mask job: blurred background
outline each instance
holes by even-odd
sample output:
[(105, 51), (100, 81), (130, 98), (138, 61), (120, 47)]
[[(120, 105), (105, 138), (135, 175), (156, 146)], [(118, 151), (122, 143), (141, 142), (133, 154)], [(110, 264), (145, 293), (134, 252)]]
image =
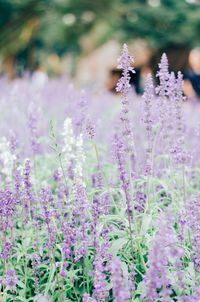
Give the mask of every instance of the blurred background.
[[(185, 74), (187, 94), (195, 93), (200, 96), (200, 85), (196, 76), (200, 76), (200, 0), (0, 0), (0, 74), (7, 73), (10, 79), (24, 75), (28, 69), (31, 74), (36, 71), (51, 76), (67, 74), (79, 85), (84, 85), (95, 81), (112, 91), (120, 72), (116, 70), (117, 60), (123, 43), (126, 42), (135, 58), (136, 75), (132, 80), (138, 93), (142, 92), (144, 78), (147, 72), (151, 71), (155, 73), (162, 53), (166, 51), (169, 61), (170, 69), (176, 72), (180, 70)], [(195, 73), (195, 80), (192, 81)]]

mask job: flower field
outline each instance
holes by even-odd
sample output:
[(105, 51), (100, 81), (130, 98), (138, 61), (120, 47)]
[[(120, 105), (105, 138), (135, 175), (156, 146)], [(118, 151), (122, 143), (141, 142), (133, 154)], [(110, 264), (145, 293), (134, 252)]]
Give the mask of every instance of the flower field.
[(140, 97), (136, 96), (129, 84), (130, 72), (134, 72), (133, 59), (124, 45), (117, 67), (123, 70), (122, 76), (117, 85), (117, 96), (103, 92), (76, 90), (67, 77), (51, 79), (41, 87), (35, 87), (28, 76), (8, 82), (6, 77), (0, 79), (0, 106), (1, 110), (0, 131), (0, 183), (0, 301), (33, 302), (63, 301), (90, 302), (113, 301), (117, 302), (134, 301), (158, 302), (177, 301), (200, 301), (200, 148), (200, 109), (198, 105), (192, 107), (183, 96), (183, 74), (169, 73), (167, 57), (163, 53), (157, 74), (158, 86), (151, 75), (147, 76), (144, 94)]

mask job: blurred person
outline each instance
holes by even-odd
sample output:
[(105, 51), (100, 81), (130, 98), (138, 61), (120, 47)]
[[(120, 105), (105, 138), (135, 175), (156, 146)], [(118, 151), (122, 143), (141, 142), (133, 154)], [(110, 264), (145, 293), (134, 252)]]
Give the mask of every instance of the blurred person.
[(196, 48), (190, 51), (189, 57), (188, 64), (189, 62), (189, 67), (186, 71), (184, 75), (184, 92), (186, 96), (190, 98), (195, 97), (200, 98), (200, 48)]

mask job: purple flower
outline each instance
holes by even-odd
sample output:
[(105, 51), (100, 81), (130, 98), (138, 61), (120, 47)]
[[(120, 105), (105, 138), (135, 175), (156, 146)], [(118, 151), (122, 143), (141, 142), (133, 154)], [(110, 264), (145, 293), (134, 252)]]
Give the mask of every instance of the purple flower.
[(7, 221), (9, 216), (14, 216), (15, 212), (15, 197), (12, 191), (8, 188), (5, 190), (0, 190), (0, 215), (4, 216), (6, 218), (7, 216)]
[(56, 169), (53, 174), (52, 178), (55, 182), (56, 181), (61, 179), (58, 169)]
[(200, 217), (200, 211), (199, 196), (198, 198), (194, 198), (187, 203), (186, 206), (186, 212), (182, 219), (183, 220), (187, 222), (184, 225), (186, 229), (190, 231), (191, 240), (192, 248), (191, 254), (192, 260), (195, 266), (196, 271), (200, 273), (200, 223), (199, 225)]
[(6, 278), (5, 276), (4, 284), (9, 287), (9, 288), (13, 290), (15, 288), (16, 288), (17, 283), (18, 281), (18, 277), (16, 275), (16, 271), (13, 269), (9, 269), (6, 273)]
[(152, 111), (152, 103), (153, 99), (155, 96), (153, 83), (152, 76), (149, 74), (146, 79), (145, 88), (145, 90), (143, 96), (145, 104), (144, 109), (144, 120), (147, 140), (146, 157), (146, 167), (145, 171), (147, 175), (150, 175), (152, 172), (152, 162), (151, 157), (153, 146), (153, 130), (152, 126), (153, 120), (151, 109)]
[(66, 276), (65, 268), (68, 266), (67, 261), (70, 257), (71, 258), (74, 252), (73, 249), (73, 247), (75, 243), (76, 237), (75, 228), (72, 223), (65, 221), (61, 229), (61, 230), (63, 233), (64, 241), (63, 239), (62, 246), (63, 261), (62, 268), (60, 274), (64, 279)]
[(32, 204), (33, 206), (34, 195), (32, 191), (32, 185), (30, 179), (31, 168), (30, 165), (30, 160), (26, 160), (25, 165), (25, 167), (23, 171), (24, 177), (23, 176), (24, 187), (24, 191), (22, 195), (22, 202), (23, 214), (23, 219), (24, 223), (28, 223), (26, 222), (28, 221), (31, 209)]
[(83, 298), (83, 302), (97, 302), (97, 300), (93, 298), (91, 298), (89, 294), (85, 293), (84, 292)]
[(9, 135), (9, 142), (10, 150), (13, 154), (15, 152), (18, 145), (18, 142), (16, 134), (14, 131), (10, 130)]
[(9, 259), (11, 254), (11, 251), (13, 247), (13, 244), (9, 243), (11, 242), (6, 241), (3, 245), (3, 251), (1, 253), (0, 257), (5, 259)]
[[(109, 256), (108, 252), (109, 246), (109, 244), (106, 244), (107, 240), (104, 241), (106, 242), (101, 244), (103, 245), (97, 245), (96, 255), (93, 263), (94, 267), (94, 271), (90, 273), (93, 277), (93, 288), (94, 286), (93, 293), (93, 298), (94, 298), (98, 301), (105, 301), (105, 300), (109, 295), (105, 280), (106, 278), (106, 273), (109, 269), (108, 260)], [(107, 263), (106, 265), (106, 261), (108, 261)]]
[(134, 61), (133, 57), (129, 55), (129, 53), (128, 48), (126, 44), (124, 44), (121, 56), (118, 59), (118, 68), (121, 69), (122, 69), (122, 76), (118, 82), (117, 84), (116, 91), (118, 92), (127, 93), (130, 86), (129, 80), (130, 82), (130, 76), (129, 72), (135, 73), (135, 71), (133, 67), (132, 68), (131, 63), (134, 63)]
[(86, 120), (87, 112), (87, 107), (86, 94), (84, 90), (83, 89), (80, 93), (79, 102), (78, 100), (77, 109), (76, 121), (75, 125), (78, 131), (81, 133), (83, 132)]
[(159, 71), (158, 71), (156, 76), (159, 77), (160, 83), (160, 87), (159, 85), (156, 89), (157, 94), (158, 93), (160, 97), (164, 98), (168, 89), (168, 82), (169, 76), (168, 65), (168, 61), (167, 57), (165, 53), (164, 52), (161, 58), (161, 62), (159, 64)]
[(133, 58), (129, 55), (128, 49), (126, 44), (125, 43), (123, 47), (122, 54), (118, 59), (119, 63), (118, 68), (122, 68), (122, 76), (118, 82), (117, 85), (116, 90), (122, 94), (122, 109), (120, 114), (121, 128), (121, 135), (123, 139), (123, 143), (125, 147), (126, 152), (128, 153), (128, 157), (132, 158), (132, 155), (135, 155), (135, 150), (133, 132), (132, 133), (131, 123), (129, 117), (129, 103), (128, 94), (130, 86), (130, 76), (129, 72), (135, 72), (132, 66), (131, 68), (131, 62), (133, 62)]
[(130, 181), (127, 174), (127, 171), (125, 163), (126, 163), (125, 157), (125, 153), (124, 146), (121, 139), (120, 139), (118, 135), (115, 135), (114, 140), (114, 145), (115, 157), (117, 161), (120, 179), (122, 183), (122, 187), (125, 193), (126, 199), (127, 209), (128, 213), (132, 211), (131, 205), (130, 186)]
[(86, 129), (85, 129), (87, 134), (89, 138), (89, 139), (93, 140), (93, 139), (95, 135), (94, 125), (92, 123), (90, 118), (88, 117), (86, 121)]
[(169, 147), (168, 145), (167, 138), (168, 136), (167, 127), (169, 115), (169, 109), (168, 88), (168, 82), (169, 78), (168, 63), (167, 57), (165, 53), (161, 56), (161, 61), (159, 65), (159, 71), (158, 71), (156, 76), (159, 77), (160, 82), (160, 86), (156, 87), (156, 92), (158, 95), (159, 116), (160, 125), (161, 129), (161, 133), (164, 140), (164, 147), (161, 152), (167, 152)]
[(57, 236), (57, 229), (55, 229), (55, 225), (53, 224), (52, 217), (54, 213), (50, 209), (50, 205), (53, 205), (53, 199), (51, 191), (52, 190), (48, 187), (44, 187), (46, 188), (41, 188), (40, 193), (40, 197), (43, 210), (43, 212), (40, 216), (41, 220), (42, 218), (47, 228), (47, 237), (46, 245), (48, 250), (50, 250), (54, 255), (54, 249)]
[(87, 233), (87, 229), (90, 225), (90, 223), (87, 217), (86, 213), (86, 209), (90, 208), (88, 201), (88, 199), (86, 189), (82, 184), (77, 182), (74, 187), (74, 195), (75, 199), (72, 208), (72, 222), (75, 228), (76, 239), (75, 250), (75, 261), (79, 261), (78, 260), (86, 255), (87, 250), (86, 248), (88, 244), (89, 237)]
[(35, 292), (38, 296), (39, 292), (39, 273), (38, 264), (41, 264), (41, 258), (38, 254), (34, 254), (31, 256), (32, 262), (31, 260), (33, 269), (34, 283)]
[(137, 190), (136, 196), (136, 200), (135, 204), (136, 204), (134, 208), (136, 208), (134, 209), (141, 213), (143, 213), (145, 209), (146, 197), (142, 192), (138, 191)]
[(20, 202), (21, 193), (22, 179), (20, 172), (18, 169), (14, 169), (14, 172), (13, 172), (15, 180), (15, 192), (14, 190), (15, 198), (15, 202), (18, 203)]
[(178, 284), (184, 292), (185, 283), (183, 282), (184, 276), (183, 265), (180, 259), (184, 256), (183, 248), (177, 245), (172, 226), (172, 222), (167, 218), (171, 216), (169, 213), (167, 217), (167, 215), (161, 214), (159, 221), (159, 232), (155, 236), (153, 242), (153, 247), (149, 250), (148, 261), (148, 269), (143, 280), (146, 285), (146, 290), (145, 295), (146, 299), (144, 301), (152, 302), (162, 299), (168, 301), (172, 292), (172, 285), (175, 285), (169, 277), (168, 269), (168, 265), (172, 264), (174, 268), (177, 275)]
[(29, 137), (31, 148), (34, 156), (35, 155), (41, 152), (40, 151), (41, 146), (38, 142), (39, 135), (38, 128), (38, 113), (36, 109), (34, 104), (32, 103), (31, 103), (28, 109), (27, 120), (29, 131), (30, 132)]
[(129, 300), (130, 295), (127, 284), (127, 280), (123, 276), (121, 268), (122, 264), (119, 258), (116, 258), (118, 259), (112, 261), (111, 270), (111, 280), (113, 292), (113, 296), (115, 297), (114, 301), (117, 302), (125, 302)]
[(183, 95), (183, 76), (180, 71), (179, 73), (178, 71), (178, 77), (175, 83), (174, 104), (174, 108), (175, 116), (174, 120), (175, 120), (174, 144), (170, 151), (173, 155), (174, 161), (177, 164), (185, 164), (191, 161), (191, 156), (190, 152), (186, 151), (184, 147), (183, 125), (182, 116), (182, 107), (184, 98)]

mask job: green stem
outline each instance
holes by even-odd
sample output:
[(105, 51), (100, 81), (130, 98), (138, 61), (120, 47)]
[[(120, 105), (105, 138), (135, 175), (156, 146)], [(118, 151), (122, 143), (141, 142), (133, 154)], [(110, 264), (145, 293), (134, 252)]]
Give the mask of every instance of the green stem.
[(59, 162), (62, 172), (65, 183), (66, 187), (67, 186), (67, 182), (64, 170), (61, 158), (61, 154), (58, 155), (59, 159)]
[(12, 289), (12, 292), (13, 302), (15, 302), (15, 300), (14, 291)]
[(101, 174), (103, 178), (104, 184), (109, 194), (114, 206), (115, 206), (116, 211), (119, 216), (120, 214), (120, 213), (116, 203), (111, 192), (110, 193), (110, 189), (106, 178), (103, 172), (103, 171), (100, 161), (99, 155), (96, 144), (97, 143), (93, 142), (96, 156), (98, 164), (98, 166), (101, 172)]
[(83, 289), (85, 293), (85, 259), (83, 255)]
[(62, 278), (62, 283), (61, 296), (61, 302), (63, 301), (63, 290), (64, 282), (64, 278)]
[[(27, 276), (27, 252), (26, 243), (25, 245), (24, 249), (25, 247), (25, 297), (26, 295), (26, 290)], [(25, 226), (25, 242), (26, 242), (27, 234), (26, 224)]]
[(76, 289), (74, 285), (74, 282), (72, 280), (72, 286), (76, 297), (76, 301), (79, 302), (80, 301), (78, 297)]

